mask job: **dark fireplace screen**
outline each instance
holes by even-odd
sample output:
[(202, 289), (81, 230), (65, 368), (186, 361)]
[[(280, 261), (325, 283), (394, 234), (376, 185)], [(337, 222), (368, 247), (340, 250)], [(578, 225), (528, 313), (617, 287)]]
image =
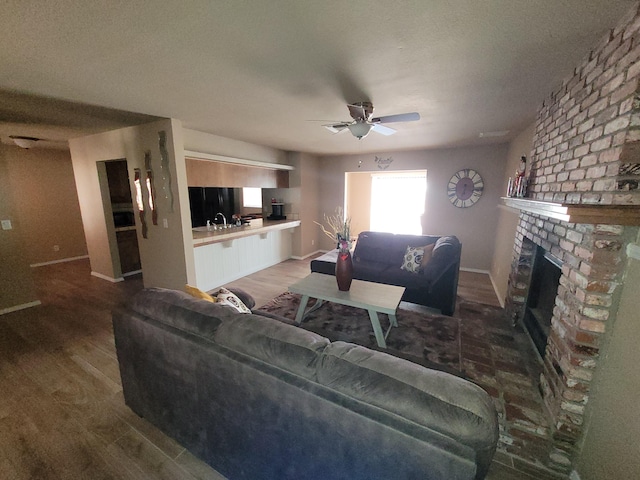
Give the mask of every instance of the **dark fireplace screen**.
[(547, 341), (551, 325), (551, 321), (561, 274), (561, 261), (537, 245), (530, 285), (523, 321), (525, 327), (533, 341), (541, 357), (544, 358)]

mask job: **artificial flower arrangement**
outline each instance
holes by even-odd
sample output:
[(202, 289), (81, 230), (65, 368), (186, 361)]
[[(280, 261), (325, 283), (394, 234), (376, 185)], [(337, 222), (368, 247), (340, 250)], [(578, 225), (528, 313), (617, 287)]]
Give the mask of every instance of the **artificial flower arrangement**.
[(341, 253), (346, 253), (350, 251), (351, 242), (350, 233), (351, 218), (345, 216), (342, 207), (337, 207), (334, 215), (331, 216), (324, 214), (324, 219), (327, 227), (318, 222), (313, 221), (322, 228), (323, 233), (333, 240), (336, 240), (338, 248)]

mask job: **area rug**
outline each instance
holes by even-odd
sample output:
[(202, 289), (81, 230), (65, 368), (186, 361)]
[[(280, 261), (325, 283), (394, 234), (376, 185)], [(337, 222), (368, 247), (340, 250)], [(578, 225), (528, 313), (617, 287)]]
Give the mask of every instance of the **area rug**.
[[(458, 318), (399, 308), (397, 315), (398, 326), (391, 329), (387, 338), (387, 348), (378, 348), (367, 311), (363, 309), (325, 302), (319, 309), (309, 314), (302, 323), (301, 327), (326, 337), (332, 341), (346, 341), (391, 354), (428, 367), (438, 369), (462, 376), (462, 368), (460, 346), (460, 326)], [(301, 296), (290, 292), (285, 292), (261, 307), (257, 312), (262, 311), (282, 317), (282, 321), (293, 324), (300, 301)], [(380, 322), (385, 332), (390, 323), (386, 314), (379, 314)], [(314, 300), (309, 300), (308, 308), (313, 305)]]

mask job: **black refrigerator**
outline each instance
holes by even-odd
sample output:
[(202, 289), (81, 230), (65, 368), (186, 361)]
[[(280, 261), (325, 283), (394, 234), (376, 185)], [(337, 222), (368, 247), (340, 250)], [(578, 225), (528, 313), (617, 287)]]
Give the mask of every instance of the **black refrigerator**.
[(191, 214), (192, 228), (206, 225), (208, 219), (213, 223), (223, 224), (222, 217), (215, 218), (217, 213), (222, 213), (230, 224), (232, 215), (235, 213), (235, 197), (233, 188), (225, 187), (189, 187), (189, 197)]

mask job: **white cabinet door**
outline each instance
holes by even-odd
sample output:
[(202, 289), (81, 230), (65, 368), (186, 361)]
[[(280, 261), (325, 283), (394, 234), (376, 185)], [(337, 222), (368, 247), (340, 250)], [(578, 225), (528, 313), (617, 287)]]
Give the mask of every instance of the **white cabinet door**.
[(223, 242), (201, 246), (194, 248), (194, 253), (197, 287), (205, 291), (209, 291), (242, 277), (279, 263), (291, 257), (292, 251), (292, 236), (288, 230), (276, 230)]

